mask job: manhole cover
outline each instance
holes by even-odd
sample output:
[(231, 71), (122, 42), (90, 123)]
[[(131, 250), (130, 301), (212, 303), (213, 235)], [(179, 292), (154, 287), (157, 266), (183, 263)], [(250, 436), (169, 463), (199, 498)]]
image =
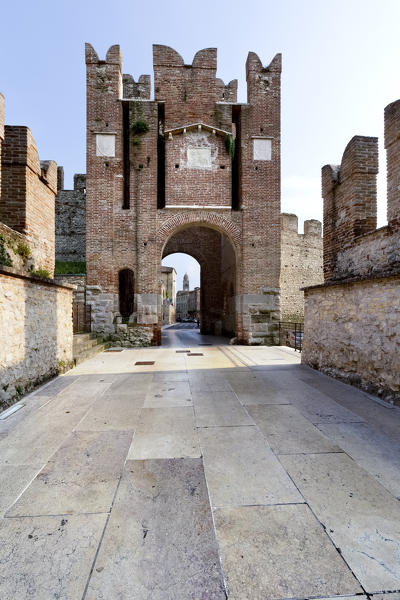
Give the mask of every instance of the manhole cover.
[(148, 365), (154, 365), (155, 363), (155, 361), (139, 361), (135, 362), (135, 365), (141, 366)]

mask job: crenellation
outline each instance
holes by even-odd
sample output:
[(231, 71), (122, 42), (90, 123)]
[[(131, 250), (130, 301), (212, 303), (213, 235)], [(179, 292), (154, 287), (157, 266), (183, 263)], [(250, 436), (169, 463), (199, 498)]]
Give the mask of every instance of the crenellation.
[(137, 99), (150, 100), (151, 94), (151, 79), (150, 75), (140, 75), (138, 82), (135, 82), (132, 76), (128, 74), (123, 74), (123, 99)]
[(387, 219), (390, 227), (397, 230), (400, 229), (400, 100), (389, 104), (385, 109), (385, 145), (387, 161)]

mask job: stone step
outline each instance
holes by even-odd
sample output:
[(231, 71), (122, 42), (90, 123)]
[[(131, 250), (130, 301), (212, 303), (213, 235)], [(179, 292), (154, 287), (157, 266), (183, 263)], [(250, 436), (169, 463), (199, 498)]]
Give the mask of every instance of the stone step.
[(95, 356), (99, 353), (104, 351), (109, 347), (109, 343), (98, 343), (88, 349), (86, 349), (75, 354), (73, 358), (75, 366), (81, 363), (86, 360)]
[(79, 340), (75, 342), (75, 339), (73, 343), (73, 348), (74, 352), (78, 352), (86, 350), (91, 348), (95, 346), (99, 343), (101, 343), (101, 339), (100, 341), (96, 339), (91, 339), (87, 340)]

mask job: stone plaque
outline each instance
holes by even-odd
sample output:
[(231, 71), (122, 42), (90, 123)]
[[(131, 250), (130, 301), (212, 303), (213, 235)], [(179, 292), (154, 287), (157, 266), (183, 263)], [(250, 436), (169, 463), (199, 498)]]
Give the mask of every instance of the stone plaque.
[(106, 157), (115, 157), (115, 135), (111, 134), (96, 134), (96, 155)]
[(205, 148), (187, 148), (187, 167), (200, 169), (205, 168), (211, 168), (211, 148), (203, 147)]
[(272, 144), (271, 139), (253, 139), (253, 160), (271, 160), (272, 148)]

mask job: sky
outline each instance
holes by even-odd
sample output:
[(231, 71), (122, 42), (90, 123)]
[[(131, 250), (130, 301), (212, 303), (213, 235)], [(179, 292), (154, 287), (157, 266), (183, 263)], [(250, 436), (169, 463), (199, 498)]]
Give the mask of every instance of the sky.
[[(6, 124), (29, 125), (35, 138), (41, 159), (52, 159), (65, 168), (66, 188), (71, 187), (74, 172), (85, 172), (85, 82), (84, 41), (90, 42), (102, 59), (110, 45), (120, 44), (124, 60), (124, 72), (132, 74), (136, 80), (141, 73), (152, 74), (152, 43), (173, 46), (189, 64), (199, 48), (218, 47), (218, 76), (227, 82), (236, 77), (239, 81), (239, 101), (246, 101), (245, 64), (248, 51), (255, 51), (266, 66), (279, 51), (283, 54), (282, 91), (282, 211), (297, 213), (302, 233), (302, 220), (312, 218), (322, 219), (322, 202), (320, 192), (320, 171), (324, 164), (339, 164), (347, 142), (355, 135), (379, 136), (380, 142), (380, 174), (378, 180), (378, 225), (386, 223), (385, 156), (383, 145), (383, 110), (386, 105), (400, 97), (399, 42), (400, 0), (229, 0), (145, 0), (78, 0), (15, 0), (2, 4), (0, 11), (2, 26), (0, 41), (0, 90), (6, 99)], [(177, 270), (185, 272), (184, 261)]]

